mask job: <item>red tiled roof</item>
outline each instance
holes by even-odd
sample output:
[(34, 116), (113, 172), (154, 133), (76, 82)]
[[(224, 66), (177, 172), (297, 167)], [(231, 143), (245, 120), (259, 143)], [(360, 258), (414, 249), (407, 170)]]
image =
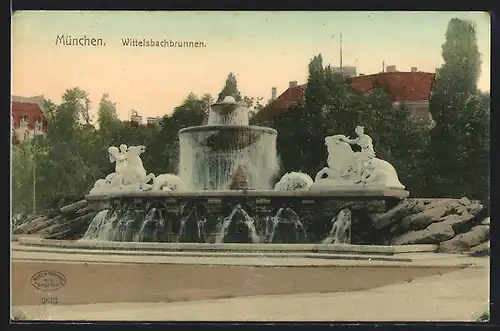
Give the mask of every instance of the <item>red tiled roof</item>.
[[(382, 73), (353, 77), (351, 80), (351, 87), (358, 92), (365, 93), (377, 88), (381, 88), (385, 89), (393, 101), (417, 101), (429, 99), (435, 77), (435, 73), (413, 72), (393, 72), (389, 73)], [(283, 113), (292, 106), (303, 103), (306, 84), (289, 88), (284, 92), (266, 108), (255, 115), (258, 120), (277, 116)]]
[(11, 114), (14, 128), (19, 128), (22, 117), (27, 119), (28, 127), (29, 129), (33, 129), (37, 120), (41, 120), (43, 123), (43, 130), (46, 131), (47, 129), (47, 124), (45, 116), (43, 111), (39, 104), (32, 102), (24, 102), (12, 101), (12, 112)]
[(14, 114), (18, 113), (29, 114), (33, 116), (37, 115), (43, 118), (44, 116), (43, 112), (39, 105), (35, 103), (19, 102), (12, 102), (12, 113)]
[(381, 88), (385, 89), (393, 101), (412, 101), (429, 100), (435, 76), (435, 73), (413, 72), (392, 72), (390, 73), (382, 73), (370, 75), (353, 77), (352, 80), (351, 85), (354, 90), (365, 93), (376, 88)]
[(304, 85), (300, 85), (293, 87), (291, 87), (286, 90), (275, 100), (271, 104), (271, 106), (279, 109), (288, 108), (297, 104), (298, 103), (302, 103), (304, 99), (304, 94), (307, 84), (302, 84)]

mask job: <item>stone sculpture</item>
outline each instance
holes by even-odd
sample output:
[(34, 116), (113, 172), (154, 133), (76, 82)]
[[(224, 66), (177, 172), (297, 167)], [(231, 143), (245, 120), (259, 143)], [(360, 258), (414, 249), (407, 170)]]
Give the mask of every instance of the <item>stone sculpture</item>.
[(290, 172), (282, 176), (279, 182), (275, 184), (274, 190), (281, 191), (304, 190), (309, 190), (313, 183), (312, 178), (308, 175), (304, 173), (298, 172)]
[(229, 183), (227, 188), (231, 190), (247, 190), (249, 187), (246, 172), (246, 167), (240, 165), (239, 164), (233, 172)]
[(127, 162), (127, 166), (121, 170), (123, 179), (123, 183), (125, 187), (129, 186), (131, 188), (137, 187), (142, 190), (146, 190), (151, 189), (152, 186), (148, 184), (151, 180), (154, 180), (155, 176), (154, 174), (147, 174), (142, 162), (140, 155), (146, 151), (145, 146), (131, 146), (127, 148), (126, 153)]
[[(371, 137), (364, 133), (364, 128), (360, 125), (354, 130), (358, 136), (352, 140), (344, 135), (335, 135), (326, 137), (325, 142), (328, 152), (327, 166), (317, 173), (314, 183), (310, 189), (322, 188), (321, 189), (329, 188), (350, 187), (387, 188), (404, 189), (405, 187), (400, 182), (396, 171), (392, 165), (387, 161), (376, 158)], [(358, 145), (362, 150), (358, 152), (354, 152), (351, 147), (352, 143)]]
[(105, 179), (98, 179), (90, 192), (91, 195), (96, 194), (109, 194), (114, 192), (135, 191), (146, 191), (151, 189), (153, 185), (147, 184), (155, 178), (154, 174), (147, 174), (139, 155), (146, 151), (144, 146), (129, 146), (122, 144), (119, 148), (112, 146), (108, 148), (109, 159), (111, 163), (115, 163), (115, 172), (107, 175)]
[(173, 174), (162, 174), (156, 177), (155, 177), (152, 188), (152, 191), (183, 191), (187, 189), (185, 185), (182, 181), (177, 175)]

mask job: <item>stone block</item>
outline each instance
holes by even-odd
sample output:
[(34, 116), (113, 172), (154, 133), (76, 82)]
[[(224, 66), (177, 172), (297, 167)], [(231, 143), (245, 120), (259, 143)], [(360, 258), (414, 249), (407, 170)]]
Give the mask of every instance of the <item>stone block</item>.
[(413, 231), (400, 236), (393, 239), (392, 244), (398, 245), (419, 244), (438, 244), (443, 241), (448, 240), (454, 237), (455, 233), (451, 225), (444, 222), (440, 222), (431, 224), (425, 229), (417, 231)]
[(438, 252), (449, 253), (453, 253), (464, 252), (468, 250), (472, 247), (476, 246), (486, 241), (489, 235), (489, 226), (485, 225), (479, 225), (474, 227), (468, 232), (460, 234), (449, 240), (442, 242), (438, 247)]
[(432, 223), (439, 221), (443, 217), (445, 216), (448, 210), (447, 206), (439, 205), (429, 209), (427, 209), (422, 212), (416, 214), (410, 215), (402, 219), (398, 226), (402, 230), (421, 230), (425, 228)]

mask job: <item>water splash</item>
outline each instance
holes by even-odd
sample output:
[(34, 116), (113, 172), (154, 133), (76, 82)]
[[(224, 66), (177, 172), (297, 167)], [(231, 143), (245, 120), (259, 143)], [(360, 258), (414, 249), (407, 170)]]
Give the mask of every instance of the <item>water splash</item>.
[(333, 225), (331, 230), (327, 238), (322, 241), (323, 244), (343, 244), (350, 243), (350, 231), (352, 215), (351, 210), (347, 208), (343, 208), (338, 214), (332, 221)]
[(160, 237), (165, 224), (165, 218), (161, 209), (155, 208), (151, 208), (145, 216), (143, 211), (138, 209), (134, 206), (117, 206), (116, 208), (103, 210), (98, 213), (91, 222), (89, 227), (82, 238), (84, 240), (121, 241), (125, 241), (129, 242), (136, 241), (161, 241)]
[(160, 231), (165, 225), (163, 214), (161, 209), (155, 208), (151, 208), (145, 217), (140, 229), (140, 230), (133, 235), (133, 240), (141, 242), (151, 242), (160, 241), (159, 238), (161, 234)]
[(305, 229), (302, 223), (298, 214), (290, 207), (285, 208), (280, 208), (276, 214), (276, 215), (271, 218), (271, 226), (270, 231), (267, 237), (266, 241), (272, 243), (275, 239), (275, 235), (277, 230), (283, 233), (279, 233), (279, 237), (284, 237), (286, 242), (290, 242), (290, 233), (286, 233), (286, 225), (292, 225), (292, 234), (293, 242), (298, 243), (307, 241), (307, 237)]
[(97, 239), (99, 237), (99, 233), (101, 232), (103, 228), (103, 223), (107, 222), (107, 218), (109, 211), (108, 209), (104, 209), (97, 214), (90, 223), (90, 224), (82, 239), (87, 240)]
[[(197, 206), (192, 206), (184, 205), (182, 209), (181, 214), (185, 214), (184, 209), (189, 208), (190, 209), (186, 216), (181, 218), (181, 223), (179, 233), (177, 238), (177, 242), (204, 242), (204, 225), (206, 222), (206, 218), (201, 215), (198, 211)], [(193, 229), (189, 226), (193, 224), (197, 225), (195, 229)]]
[[(237, 204), (233, 209), (229, 216), (226, 217), (220, 221), (217, 226), (217, 234), (215, 242), (218, 243), (223, 243), (229, 233), (229, 229), (231, 225), (244, 225), (248, 231), (248, 236), (252, 244), (253, 243), (258, 243), (260, 238), (255, 227), (255, 223), (253, 218), (244, 210), (240, 204)], [(239, 219), (236, 217), (238, 216), (242, 217)]]

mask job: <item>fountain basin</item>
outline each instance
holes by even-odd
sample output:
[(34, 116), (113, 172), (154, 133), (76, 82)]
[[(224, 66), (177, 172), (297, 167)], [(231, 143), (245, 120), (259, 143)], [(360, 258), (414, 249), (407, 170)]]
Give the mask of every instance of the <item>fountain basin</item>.
[(89, 227), (90, 234), (95, 229), (110, 229), (104, 235), (88, 236), (83, 238), (116, 241), (122, 241), (224, 243), (319, 243), (325, 240), (335, 222), (340, 222), (338, 216), (344, 210), (349, 209), (349, 219), (342, 230), (343, 243), (357, 243), (357, 227), (363, 226), (363, 216), (375, 205), (382, 208), (389, 209), (401, 199), (407, 196), (408, 192), (395, 189), (381, 189), (365, 190), (357, 189), (341, 190), (308, 191), (231, 190), (219, 191), (175, 191), (128, 193), (118, 193), (100, 196), (90, 195), (86, 200), (101, 204), (100, 209), (105, 210), (108, 225), (98, 224), (98, 216)]

